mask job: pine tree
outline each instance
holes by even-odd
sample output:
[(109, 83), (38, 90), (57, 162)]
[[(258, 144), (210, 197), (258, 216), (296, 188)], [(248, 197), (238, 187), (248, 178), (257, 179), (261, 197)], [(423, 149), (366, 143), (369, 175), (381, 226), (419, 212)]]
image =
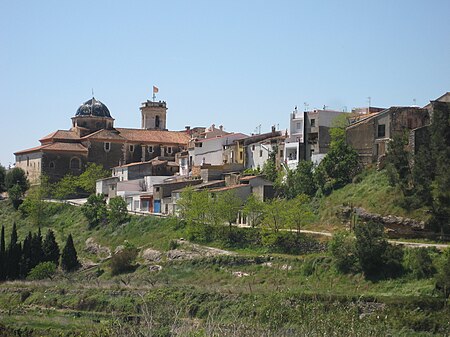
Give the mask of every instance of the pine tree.
[(31, 231), (30, 231), (25, 239), (24, 239), (22, 251), (21, 266), (21, 275), (24, 279), (26, 277), (32, 268), (31, 264), (32, 262), (32, 235)]
[(42, 237), (40, 227), (37, 233), (34, 234), (31, 243), (31, 266), (30, 264), (31, 269), (38, 265), (39, 263), (43, 262), (44, 252), (43, 254), (42, 243)]
[(6, 260), (7, 267), (6, 269), (8, 274), (7, 278), (12, 280), (17, 279), (20, 275), (21, 250), (21, 246), (20, 242), (17, 242), (18, 237), (17, 234), (16, 224), (14, 222), (10, 242), (8, 247), (7, 256), (7, 262)]
[(47, 261), (55, 263), (57, 265), (59, 264), (60, 252), (60, 250), (55, 238), (54, 232), (53, 231), (49, 229), (47, 233), (44, 241), (42, 246), (43, 250), (44, 258), (43, 256), (43, 261)]
[(64, 248), (61, 255), (61, 266), (63, 270), (68, 272), (73, 271), (79, 268), (80, 264), (77, 257), (77, 252), (76, 252), (71, 234), (69, 234)]
[(0, 281), (4, 281), (6, 278), (6, 259), (5, 240), (5, 230), (3, 225), (2, 224), (0, 243)]

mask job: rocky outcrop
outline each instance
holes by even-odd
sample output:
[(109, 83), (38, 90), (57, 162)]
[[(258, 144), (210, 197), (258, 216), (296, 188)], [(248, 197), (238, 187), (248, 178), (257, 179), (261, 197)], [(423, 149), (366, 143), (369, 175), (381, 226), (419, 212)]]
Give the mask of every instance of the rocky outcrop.
[(86, 240), (85, 245), (85, 251), (92, 254), (99, 256), (101, 258), (107, 258), (111, 256), (111, 250), (107, 247), (102, 246), (99, 244), (95, 242), (94, 238), (91, 237)]
[(340, 209), (344, 219), (350, 219), (355, 215), (358, 219), (358, 220), (366, 222), (371, 221), (383, 224), (388, 230), (389, 235), (393, 237), (398, 235), (405, 236), (421, 236), (429, 234), (426, 230), (426, 225), (424, 221), (420, 221), (409, 218), (391, 215), (384, 216), (376, 213), (371, 213), (360, 207), (354, 207), (346, 206)]

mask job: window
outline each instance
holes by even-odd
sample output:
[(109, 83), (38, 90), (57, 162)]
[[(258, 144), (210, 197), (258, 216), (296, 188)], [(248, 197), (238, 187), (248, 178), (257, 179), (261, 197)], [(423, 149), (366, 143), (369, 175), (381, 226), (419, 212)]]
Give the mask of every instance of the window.
[(104, 150), (107, 152), (109, 152), (111, 148), (111, 143), (109, 142), (105, 142), (104, 145)]
[(29, 165), (29, 157), (27, 155), (27, 168)]
[(377, 134), (377, 138), (381, 138), (385, 137), (385, 126), (384, 124), (382, 125), (378, 125)]
[(170, 154), (172, 153), (172, 147), (168, 146), (167, 149), (167, 153)]
[(70, 160), (70, 169), (80, 169), (81, 167), (81, 160), (79, 158), (75, 157)]
[(157, 114), (155, 118), (155, 128), (159, 128), (160, 126), (160, 118)]
[(263, 152), (262, 148), (259, 152), (259, 157), (262, 157), (263, 156)]
[(154, 151), (153, 146), (148, 146), (148, 151), (149, 153), (153, 153)]
[(311, 125), (311, 127), (315, 127), (316, 126), (316, 122), (315, 119), (311, 119), (310, 121)]
[(255, 145), (252, 145), (252, 151), (255, 151)]
[(134, 145), (129, 145), (129, 150), (130, 152), (134, 152)]
[(296, 128), (297, 130), (301, 130), (302, 128), (302, 122), (297, 122), (296, 124)]
[(49, 164), (49, 168), (54, 169), (55, 167), (55, 162), (53, 161), (52, 160)]
[(243, 152), (240, 152), (240, 160), (243, 160)]
[(202, 143), (200, 142), (198, 143), (197, 144), (196, 142), (195, 147), (202, 147)]
[(283, 150), (280, 150), (280, 157), (283, 158), (284, 152), (283, 154)]
[(155, 191), (158, 192), (160, 191), (160, 187), (155, 187)]

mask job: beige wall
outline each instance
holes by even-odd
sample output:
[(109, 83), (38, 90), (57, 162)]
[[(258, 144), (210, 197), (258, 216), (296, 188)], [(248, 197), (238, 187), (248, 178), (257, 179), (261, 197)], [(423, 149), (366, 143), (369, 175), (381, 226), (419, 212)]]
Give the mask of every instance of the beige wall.
[(28, 180), (31, 184), (39, 184), (42, 170), (42, 153), (38, 152), (39, 153), (33, 153), (18, 155), (16, 157), (16, 167), (23, 169), (27, 176)]

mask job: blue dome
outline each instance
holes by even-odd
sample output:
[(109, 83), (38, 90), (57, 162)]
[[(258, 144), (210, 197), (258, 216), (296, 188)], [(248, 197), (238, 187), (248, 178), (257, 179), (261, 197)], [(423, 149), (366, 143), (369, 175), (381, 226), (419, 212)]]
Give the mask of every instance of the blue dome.
[(75, 116), (84, 116), (103, 117), (107, 117), (111, 118), (111, 116), (109, 111), (107, 107), (103, 103), (99, 101), (94, 98), (91, 99), (83, 103), (78, 109)]

